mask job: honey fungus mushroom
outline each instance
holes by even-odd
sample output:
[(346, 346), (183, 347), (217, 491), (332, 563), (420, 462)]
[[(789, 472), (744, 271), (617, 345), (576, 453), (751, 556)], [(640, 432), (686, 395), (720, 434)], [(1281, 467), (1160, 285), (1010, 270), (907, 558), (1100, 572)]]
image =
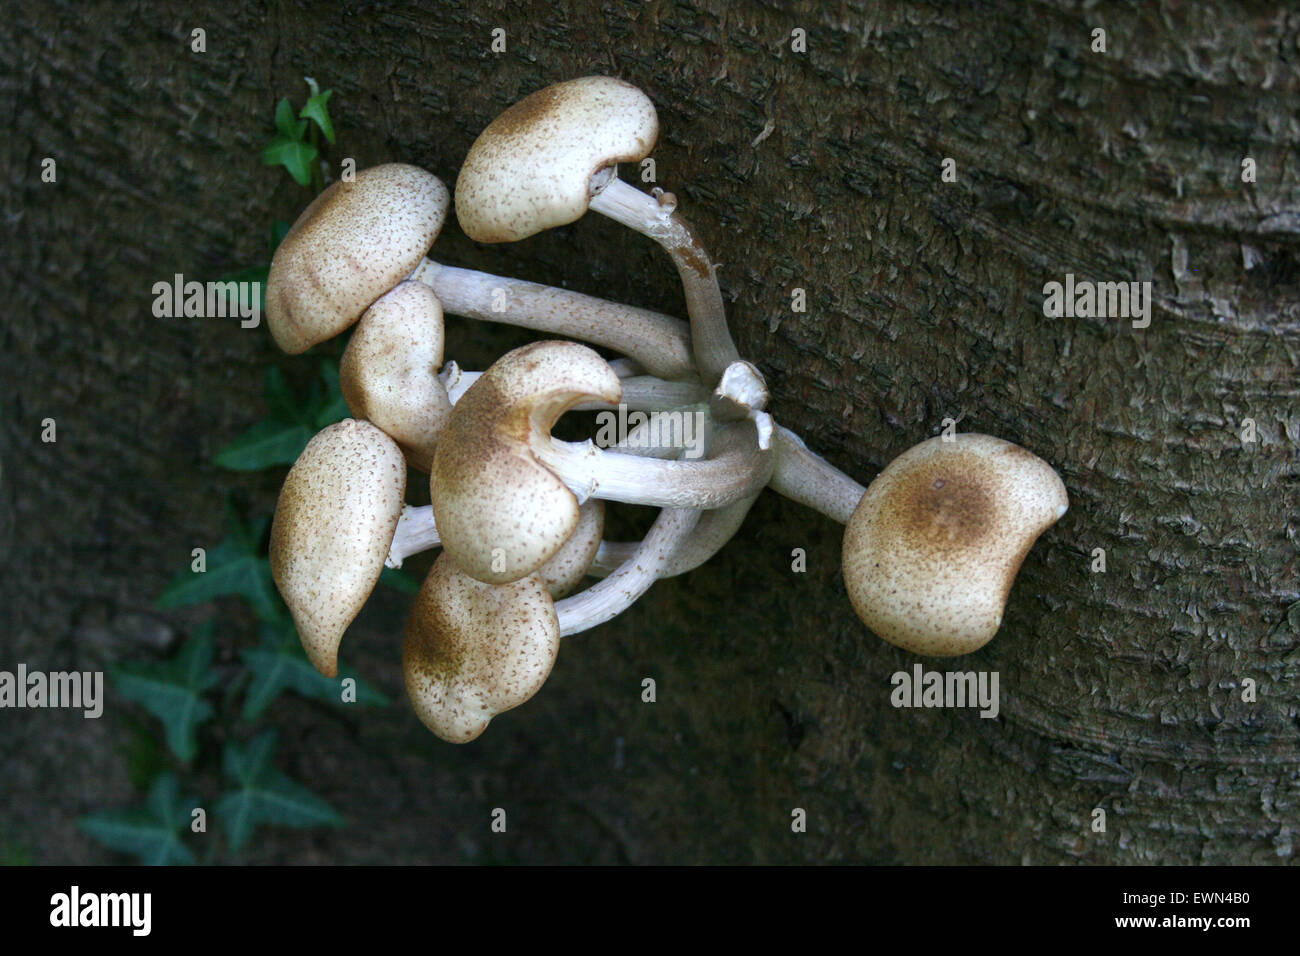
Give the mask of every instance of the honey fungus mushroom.
[(1067, 512), (1068, 500), (1063, 483), (1048, 463), (1011, 442), (982, 434), (959, 434), (950, 439), (941, 436), (925, 441), (899, 456), (870, 484), (848, 522), (843, 543), (843, 574), (850, 599), (861, 620), (882, 639), (920, 655), (948, 657), (978, 650), (996, 634), (1017, 572), (1037, 537)]
[(747, 420), (721, 425), (709, 440), (709, 456), (699, 461), (668, 461), (602, 450), (591, 442), (569, 443), (554, 440), (549, 432), (562, 413), (585, 401), (618, 402), (622, 390), (618, 377), (597, 353), (574, 342), (540, 342), (512, 351), (492, 365), (457, 401), (435, 452), (430, 481), (431, 498), (442, 543), (466, 573), (486, 583), (508, 583), (533, 572), (557, 552), (577, 524), (579, 503), (589, 497), (674, 508), (714, 509), (759, 492), (766, 481), (765, 466), (771, 452), (760, 447), (757, 423)]
[(305, 209), (273, 255), (266, 291), (268, 327), (280, 348), (295, 355), (346, 330), (381, 296), (407, 277), (431, 286), (446, 312), (577, 338), (614, 349), (630, 357), (659, 378), (688, 379), (695, 375), (691, 362), (689, 326), (680, 319), (578, 293), (438, 263), (425, 258), (444, 224), (451, 197), (439, 178), (413, 165), (390, 163), (358, 171), (352, 180), (333, 183)]
[(637, 162), (649, 155), (659, 134), (658, 116), (648, 96), (631, 84), (610, 76), (589, 76), (554, 84), (531, 94), (514, 104), (485, 128), (470, 149), (454, 187), (457, 219), (467, 235), (479, 242), (518, 241), (544, 230), (574, 222), (590, 208), (656, 241), (672, 260), (681, 280), (689, 314), (693, 355), (702, 382), (711, 387), (739, 356), (728, 329), (715, 268), (697, 235), (675, 210), (676, 200), (669, 194), (651, 196), (617, 179), (618, 162)]
[(337, 652), (344, 633), (378, 582), (402, 510), (407, 470), (400, 448), (378, 428), (367, 422), (347, 419), (323, 429), (308, 444), (288, 473), (279, 497), (270, 535), (270, 564), (274, 580), (291, 613), (306, 654), (317, 670), (329, 678), (337, 675)]

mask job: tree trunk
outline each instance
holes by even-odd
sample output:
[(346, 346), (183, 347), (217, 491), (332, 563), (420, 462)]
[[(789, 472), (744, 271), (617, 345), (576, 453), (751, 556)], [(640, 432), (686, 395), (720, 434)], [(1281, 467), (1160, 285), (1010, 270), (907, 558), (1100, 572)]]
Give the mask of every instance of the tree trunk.
[[(278, 98), (305, 99), (305, 74), (335, 89), (336, 160), (415, 162), (451, 182), (476, 133), (512, 101), (555, 80), (614, 73), (645, 89), (660, 111), (656, 174), (716, 257), (738, 347), (767, 375), (775, 418), (860, 482), (950, 419), (1030, 448), (1063, 475), (1072, 509), (1028, 554), (996, 640), (974, 656), (925, 665), (1000, 674), (1001, 713), (891, 707), (891, 676), (917, 660), (875, 638), (854, 617), (839, 576), (840, 526), (766, 494), (734, 541), (705, 568), (659, 585), (621, 619), (566, 643), (547, 686), (466, 748), (432, 739), (403, 700), (399, 646), (407, 597), (384, 591), (349, 634), (343, 656), (396, 699), (388, 709), (344, 712), (284, 696), (265, 720), (282, 730), (281, 766), (348, 814), (353, 824), (332, 832), (273, 831), (245, 854), (248, 861), (432, 861), (1289, 863), (1300, 826), (1300, 582), (1297, 578), (1300, 306), (1298, 159), (1300, 13), (1225, 2), (1100, 7), (1070, 3), (749, 5), (678, 2), (536, 4), (529, 19), (501, 0), (434, 8), (413, 4), (86, 3), (55, 0), (9, 7), (1, 45), (6, 163), (0, 532), (6, 581), (0, 667), (87, 669), (149, 655), (216, 612), (225, 663), (257, 638), (237, 601), (166, 615), (151, 606), (167, 579), (220, 537), (227, 490), (269, 515), (284, 471), (245, 475), (218, 469), (213, 454), (262, 415), (262, 370), (273, 362), (302, 382), (315, 363), (277, 353), (268, 332), (220, 319), (154, 319), (152, 285), (173, 275), (210, 279), (261, 259), (270, 221), (296, 218), (306, 194), (259, 160)], [(74, 827), (77, 815), (134, 799), (121, 754), (136, 735), (132, 707), (113, 697), (101, 721), (54, 711), (4, 714), (0, 842), (26, 844), (39, 863), (109, 860)], [(671, 264), (650, 242), (595, 216), (518, 244), (478, 247), (449, 223), (435, 249), (444, 260), (684, 314)], [(1092, 281), (1151, 281), (1150, 327), (1121, 318), (1045, 317), (1044, 284), (1070, 275)], [(452, 319), (448, 354), (481, 368), (527, 334)], [(492, 808), (508, 809), (508, 837), (490, 834)], [(791, 832), (793, 809), (807, 810), (807, 833)], [(42, 182), (43, 158), (57, 161), (57, 183)], [(191, 52), (192, 29), (206, 30), (206, 53)], [(645, 677), (656, 680), (657, 703), (640, 699)], [(56, 420), (57, 442), (40, 440), (45, 418)]]

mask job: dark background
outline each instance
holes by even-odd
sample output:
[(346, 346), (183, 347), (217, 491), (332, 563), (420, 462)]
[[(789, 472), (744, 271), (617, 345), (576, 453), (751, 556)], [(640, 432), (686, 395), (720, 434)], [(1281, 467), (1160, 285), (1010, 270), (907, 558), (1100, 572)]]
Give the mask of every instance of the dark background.
[[(415, 162), (451, 182), (476, 133), (509, 104), (547, 83), (591, 73), (613, 73), (645, 89), (660, 111), (659, 176), (715, 255), (738, 346), (768, 377), (775, 417), (860, 482), (950, 418), (1029, 447), (1061, 472), (1072, 509), (1030, 552), (996, 640), (972, 657), (931, 666), (1000, 672), (1001, 715), (892, 709), (889, 676), (914, 662), (856, 621), (838, 577), (840, 526), (773, 495), (764, 495), (735, 540), (704, 569), (659, 585), (623, 618), (567, 642), (543, 692), (465, 748), (440, 743), (422, 728), (403, 699), (399, 648), (407, 597), (384, 589), (349, 633), (343, 656), (397, 701), (385, 710), (342, 709), (284, 696), (264, 720), (283, 734), (278, 765), (349, 816), (341, 830), (264, 830), (239, 858), (251, 862), (571, 862), (1290, 863), (1300, 822), (1300, 644), (1297, 461), (1300, 13), (1283, 3), (542, 3), (92, 3), (51, 0), (0, 10), (4, 247), (0, 357), (0, 667), (63, 670), (163, 655), (202, 620), (216, 616), (223, 666), (256, 640), (251, 617), (238, 601), (161, 613), (152, 601), (194, 548), (219, 541), (226, 491), (269, 514), (284, 471), (239, 475), (213, 465), (214, 453), (265, 414), (261, 381), (269, 363), (305, 383), (315, 362), (277, 354), (268, 332), (224, 320), (153, 318), (151, 286), (175, 274), (212, 279), (261, 259), (268, 223), (297, 216), (305, 193), (259, 160), (278, 98), (305, 99), (304, 74), (335, 90), (336, 160)], [(79, 815), (136, 801), (123, 754), (141, 712), (113, 696), (98, 722), (67, 711), (0, 711), (0, 841), (11, 858), (58, 863), (118, 860), (76, 830)], [(512, 246), (476, 246), (449, 224), (434, 250), (441, 259), (683, 314), (680, 289), (666, 258), (647, 241), (595, 216)], [(1043, 318), (1041, 286), (1070, 272), (1095, 280), (1152, 280), (1156, 304), (1148, 330), (1114, 319)], [(448, 354), (478, 369), (529, 335), (451, 319)], [(509, 809), (509, 835), (489, 833), (489, 812)], [(791, 808), (808, 810), (808, 833), (790, 833)], [(43, 157), (58, 159), (58, 184), (40, 182)], [(1257, 160), (1258, 183), (1240, 182), (1242, 157)], [(657, 679), (659, 703), (639, 701), (645, 676)], [(942, 158), (957, 159), (958, 182), (940, 183)], [(44, 417), (57, 419), (58, 443), (39, 442)], [(807, 313), (789, 311), (792, 288), (807, 289)], [(207, 30), (207, 53), (190, 53), (192, 28)], [(1108, 810), (1107, 833), (1089, 831), (1094, 807)], [(1096, 26), (1107, 29), (1108, 53), (1088, 50)], [(807, 574), (790, 572), (794, 547), (807, 549)], [(507, 53), (489, 52), (496, 26), (507, 30)], [(793, 28), (807, 30), (807, 53), (790, 51)], [(1245, 417), (1258, 423), (1258, 443), (1239, 440)], [(1088, 570), (1097, 547), (1107, 550), (1107, 573)], [(1256, 704), (1240, 700), (1244, 678), (1259, 685)]]

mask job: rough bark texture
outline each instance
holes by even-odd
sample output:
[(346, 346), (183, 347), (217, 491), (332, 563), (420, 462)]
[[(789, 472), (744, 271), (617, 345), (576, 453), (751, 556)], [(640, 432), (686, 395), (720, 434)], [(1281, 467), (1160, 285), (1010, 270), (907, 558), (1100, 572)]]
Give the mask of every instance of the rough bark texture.
[[(345, 712), (285, 697), (265, 720), (285, 732), (280, 764), (348, 813), (351, 825), (334, 831), (271, 831), (242, 857), (255, 862), (524, 861), (1290, 863), (1300, 822), (1298, 478), (1300, 15), (1281, 4), (891, 3), (475, 3), (471, 5), (110, 3), (7, 4), (0, 41), (5, 160), (0, 534), (4, 543), (0, 667), (89, 668), (154, 654), (215, 609), (162, 615), (151, 602), (194, 547), (217, 542), (227, 488), (269, 514), (283, 474), (237, 475), (215, 467), (213, 453), (263, 414), (260, 381), (269, 362), (303, 380), (313, 363), (276, 354), (268, 333), (217, 320), (153, 318), (151, 285), (176, 273), (208, 279), (258, 260), (270, 220), (296, 216), (304, 194), (258, 158), (277, 98), (303, 99), (305, 74), (337, 89), (338, 157), (419, 163), (450, 182), (476, 133), (512, 101), (550, 82), (600, 71), (642, 86), (659, 107), (658, 183), (674, 191), (718, 260), (739, 348), (767, 374), (777, 418), (862, 482), (949, 418), (1027, 446), (1060, 470), (1073, 508), (1030, 552), (997, 640), (973, 657), (929, 666), (1000, 672), (1001, 714), (892, 708), (889, 675), (914, 663), (856, 622), (838, 576), (840, 528), (786, 501), (765, 495), (734, 542), (706, 568), (656, 587), (631, 613), (566, 645), (543, 693), (461, 749), (425, 733), (402, 698), (398, 647), (407, 598), (386, 591), (348, 635), (343, 656), (398, 699), (389, 710)], [(113, 697), (99, 722), (62, 712), (0, 711), (0, 842), (43, 863), (112, 860), (74, 828), (78, 814), (135, 800), (122, 759), (136, 711)], [(436, 247), (444, 259), (681, 313), (680, 290), (667, 260), (645, 240), (593, 218), (516, 245), (477, 247), (450, 225)], [(1156, 307), (1145, 331), (1118, 319), (1043, 318), (1042, 285), (1068, 273), (1094, 280), (1152, 280)], [(529, 336), (453, 320), (448, 350), (474, 368)], [(255, 640), (246, 612), (234, 601), (217, 606), (224, 661)], [(508, 809), (508, 835), (488, 831), (492, 807)], [(207, 53), (189, 52), (192, 28), (207, 30)], [(58, 160), (58, 184), (40, 181), (45, 156)], [(658, 703), (641, 703), (642, 678), (656, 678)], [(507, 53), (489, 52), (493, 27), (506, 29)], [(1090, 52), (1092, 28), (1106, 28), (1107, 53)], [(790, 832), (794, 807), (808, 810), (808, 832)], [(58, 443), (39, 441), (43, 418), (56, 419)], [(807, 573), (791, 572), (791, 549), (807, 549)], [(1257, 161), (1258, 183), (1240, 181), (1245, 156)], [(956, 159), (957, 182), (939, 181), (943, 158)], [(793, 288), (807, 290), (807, 312), (791, 312)], [(806, 30), (807, 53), (791, 51), (792, 29)], [(1091, 572), (1094, 548), (1106, 549), (1106, 573)], [(1091, 831), (1094, 808), (1107, 810), (1106, 832)], [(1256, 422), (1258, 442), (1240, 440), (1244, 419)]]

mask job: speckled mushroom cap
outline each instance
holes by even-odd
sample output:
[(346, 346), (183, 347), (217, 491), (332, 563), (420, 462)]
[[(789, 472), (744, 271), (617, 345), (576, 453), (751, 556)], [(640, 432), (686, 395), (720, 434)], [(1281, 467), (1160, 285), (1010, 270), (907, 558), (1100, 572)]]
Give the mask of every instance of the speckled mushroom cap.
[(554, 422), (568, 409), (584, 401), (619, 402), (622, 384), (607, 362), (591, 349), (574, 342), (546, 341), (525, 346), (500, 357), (459, 399), (437, 444), (431, 475), (431, 497), (443, 546), (465, 572), (481, 581), (502, 585), (533, 573), (561, 549), (579, 524), (579, 507), (576, 497), (552, 471), (538, 461), (532, 450), (535, 443), (547, 441)]
[(523, 98), (489, 124), (472, 145), (455, 186), (456, 215), (465, 234), (480, 242), (518, 241), (540, 231), (571, 223), (586, 213), (590, 199), (590, 178), (601, 169), (625, 161), (639, 161), (650, 152), (658, 136), (658, 119), (652, 102), (642, 91), (618, 78), (591, 76), (555, 84)]
[(920, 443), (894, 460), (868, 487), (846, 527), (843, 545), (843, 572), (848, 594), (860, 619), (882, 639), (922, 656), (950, 656), (973, 652), (996, 634), (1015, 575), (1036, 538), (1064, 514), (1069, 504), (1062, 481), (1048, 463), (1013, 443), (982, 434), (959, 434), (951, 442), (939, 437)]
[(344, 633), (377, 583), (401, 513), (406, 481), (406, 466), (399, 447), (378, 428), (367, 422), (346, 419), (322, 430), (308, 444), (288, 474), (279, 497), (270, 536), (270, 563), (274, 581), (290, 610), (304, 648), (312, 664), (327, 677), (337, 676), (337, 651)]
[(413, 467), (429, 472), (437, 440), (453, 407), (437, 371), (443, 363), (444, 337), (443, 310), (431, 287), (416, 281), (404, 281), (382, 296), (365, 312), (350, 339), (339, 366), (341, 392), (354, 416), (370, 421), (399, 443)]
[(467, 743), (480, 735), (494, 716), (524, 703), (538, 691), (550, 673), (558, 653), (560, 632), (554, 604), (538, 574), (504, 585), (484, 584), (465, 574), (445, 552), (436, 560), (417, 597), (403, 643), (403, 671), (408, 696), (420, 720), (437, 736), (451, 743)]
[(352, 182), (337, 181), (325, 190), (304, 210), (273, 255), (266, 287), (266, 320), (276, 342), (285, 351), (294, 355), (347, 329), (379, 297), (412, 272), (433, 244), (445, 219), (449, 202), (448, 189), (433, 175), (411, 165), (386, 164), (359, 171)]
[(580, 507), (578, 524), (558, 552), (537, 570), (537, 574), (552, 597), (558, 599), (572, 591), (585, 577), (598, 551), (603, 535), (605, 511), (604, 504), (600, 499), (590, 498)]

